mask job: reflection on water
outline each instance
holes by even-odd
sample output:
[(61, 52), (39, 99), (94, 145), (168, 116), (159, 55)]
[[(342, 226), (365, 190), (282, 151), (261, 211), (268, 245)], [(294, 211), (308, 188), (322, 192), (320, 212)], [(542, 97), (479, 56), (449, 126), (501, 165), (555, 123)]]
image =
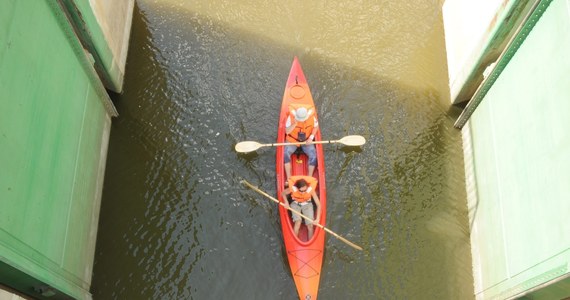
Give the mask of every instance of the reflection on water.
[(361, 149), (331, 145), (326, 148), (328, 200), (327, 226), (365, 248), (361, 253), (332, 238), (328, 238), (319, 297), (323, 299), (471, 299), (473, 294), (460, 132), (453, 129), (453, 120), (447, 115), (448, 92), (440, 9), (437, 1), (346, 1), (333, 5), (325, 1), (259, 1), (249, 6), (247, 1), (144, 1), (137, 2), (123, 94), (113, 98), (121, 116), (113, 121), (106, 174), (92, 288), (94, 299), (295, 299), (297, 295), (283, 252), (277, 206), (238, 184), (243, 177), (271, 194), (275, 193), (274, 150), (266, 147), (253, 154), (237, 155), (232, 148), (239, 140), (274, 141), (282, 93), (293, 56), (299, 56), (320, 113), (321, 130), (325, 139), (336, 139), (353, 133), (367, 137), (367, 144)]

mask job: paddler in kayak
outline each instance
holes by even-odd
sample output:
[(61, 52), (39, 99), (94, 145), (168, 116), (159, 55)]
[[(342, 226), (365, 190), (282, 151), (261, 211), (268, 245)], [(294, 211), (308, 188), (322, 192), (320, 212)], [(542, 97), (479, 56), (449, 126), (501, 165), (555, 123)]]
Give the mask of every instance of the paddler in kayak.
[[(309, 166), (307, 175), (312, 176), (317, 162), (317, 158), (315, 145), (312, 144), (318, 129), (318, 122), (313, 107), (300, 106), (299, 108), (291, 107), (288, 115), (286, 119), (285, 129), (286, 135), (286, 141), (291, 143), (298, 142), (306, 142), (300, 145), (303, 151), (308, 157)], [(284, 164), (287, 181), (291, 176), (291, 155), (296, 151), (299, 146), (295, 145), (287, 145), (284, 149)]]
[[(289, 207), (294, 210), (301, 213), (311, 219), (315, 216), (312, 203), (314, 201), (317, 209), (317, 213), (314, 222), (318, 222), (320, 218), (321, 212), (320, 201), (316, 193), (317, 179), (310, 176), (293, 176), (288, 179), (289, 184), (289, 188), (287, 188), (283, 191), (282, 195), (285, 207)], [(298, 235), (301, 224), (302, 218), (296, 214), (292, 214), (292, 219), (294, 223), (294, 232), (297, 237)], [(308, 239), (312, 237), (314, 229), (311, 221), (306, 220)], [(290, 194), (291, 196), (292, 203), (290, 204), (286, 197)]]

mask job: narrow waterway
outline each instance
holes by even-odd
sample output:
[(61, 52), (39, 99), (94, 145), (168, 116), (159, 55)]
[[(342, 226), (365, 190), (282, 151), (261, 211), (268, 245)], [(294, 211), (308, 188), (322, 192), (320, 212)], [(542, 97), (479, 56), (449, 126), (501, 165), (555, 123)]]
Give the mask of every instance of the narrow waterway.
[(120, 116), (113, 121), (103, 195), (92, 288), (94, 299), (297, 299), (297, 294), (285, 257), (276, 205), (238, 184), (244, 178), (270, 193), (275, 194), (274, 150), (268, 147), (248, 155), (239, 155), (232, 149), (238, 141), (274, 142), (276, 138), (278, 111), (293, 56), (298, 56), (310, 84), (319, 114), (323, 139), (335, 139), (352, 134), (364, 135), (368, 140), (361, 150), (332, 145), (325, 149), (328, 193), (327, 227), (364, 247), (362, 253), (328, 236), (319, 294), (319, 299), (473, 299), (473, 284), (460, 131), (454, 129), (449, 103), (440, 1), (409, 0), (395, 1), (235, 1), (138, 0), (136, 5), (123, 94), (113, 96)]

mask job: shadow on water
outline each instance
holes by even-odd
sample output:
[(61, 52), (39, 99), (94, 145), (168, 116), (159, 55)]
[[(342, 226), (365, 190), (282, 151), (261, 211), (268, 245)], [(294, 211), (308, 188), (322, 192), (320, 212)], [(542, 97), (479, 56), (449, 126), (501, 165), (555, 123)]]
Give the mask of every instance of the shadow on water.
[(297, 296), (283, 250), (277, 206), (238, 184), (244, 178), (271, 194), (275, 194), (274, 151), (270, 148), (244, 155), (233, 152), (234, 145), (241, 140), (274, 141), (281, 98), (293, 55), (299, 56), (318, 108), (323, 137), (339, 138), (351, 134), (365, 135), (368, 143), (362, 148), (331, 146), (326, 148), (328, 209), (327, 226), (364, 247), (366, 251), (358, 252), (329, 237), (318, 297), (327, 299), (470, 299), (473, 293), (460, 131), (453, 129), (453, 122), (438, 92), (417, 89), (363, 70), (330, 61), (318, 53), (288, 47), (267, 39), (223, 25), (196, 14), (182, 14), (170, 9), (142, 10), (137, 4), (135, 11), (124, 93), (113, 98), (121, 117), (113, 119), (96, 252), (92, 292), (95, 299), (293, 299)]
[[(351, 273), (350, 278), (358, 283), (345, 297), (357, 294), (359, 299), (374, 298), (413, 298), (464, 299), (473, 298), (472, 278), (470, 264), (469, 229), (466, 218), (465, 194), (460, 132), (453, 128), (453, 119), (437, 102), (439, 95), (388, 82), (368, 74), (362, 86), (375, 87), (381, 82), (378, 94), (387, 98), (373, 100), (372, 105), (359, 108), (363, 117), (353, 119), (365, 125), (356, 132), (366, 132), (368, 142), (360, 153), (327, 150), (327, 166), (341, 166), (337, 169), (328, 168), (327, 181), (329, 202), (341, 203), (338, 215), (329, 207), (329, 222), (350, 224), (348, 231), (356, 234), (349, 238), (358, 238), (368, 252), (365, 257), (336, 253), (345, 250), (329, 247), (337, 256), (330, 258), (329, 265), (341, 266), (324, 275), (331, 282), (330, 272), (338, 271), (335, 279), (340, 281), (331, 284), (338, 289), (329, 295), (344, 294), (347, 285), (342, 274)], [(350, 106), (337, 108), (351, 115)], [(358, 74), (367, 73), (359, 69)]]

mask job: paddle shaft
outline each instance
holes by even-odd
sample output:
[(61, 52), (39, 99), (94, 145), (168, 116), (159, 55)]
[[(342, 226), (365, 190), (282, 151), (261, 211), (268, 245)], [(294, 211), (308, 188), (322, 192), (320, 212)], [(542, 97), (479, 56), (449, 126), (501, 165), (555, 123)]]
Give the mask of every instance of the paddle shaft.
[[(260, 147), (273, 146), (279, 146), (296, 145), (300, 145), (307, 144), (306, 142), (287, 142), (285, 143), (274, 143), (264, 144), (260, 144)], [(309, 144), (323, 144), (338, 143), (341, 141), (339, 140), (329, 140), (325, 141), (313, 141), (310, 143)]]
[(245, 141), (237, 143), (234, 148), (235, 148), (236, 152), (245, 153), (251, 152), (256, 150), (262, 147), (273, 146), (280, 146), (293, 145), (298, 146), (314, 144), (329, 144), (338, 143), (343, 144), (349, 146), (359, 146), (363, 145), (366, 141), (364, 137), (356, 135), (350, 135), (342, 138), (338, 140), (316, 141), (312, 142), (291, 142), (281, 143), (261, 144), (255, 141)]
[(265, 196), (271, 200), (277, 203), (288, 210), (297, 215), (305, 219), (310, 221), (316, 226), (324, 230), (352, 247), (358, 250), (363, 250), (361, 247), (351, 242), (322, 225), (316, 222), (310, 218), (288, 207), (283, 203), (261, 190), (251, 184), (245, 180), (242, 180), (242, 182), (252, 189)]

